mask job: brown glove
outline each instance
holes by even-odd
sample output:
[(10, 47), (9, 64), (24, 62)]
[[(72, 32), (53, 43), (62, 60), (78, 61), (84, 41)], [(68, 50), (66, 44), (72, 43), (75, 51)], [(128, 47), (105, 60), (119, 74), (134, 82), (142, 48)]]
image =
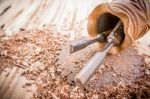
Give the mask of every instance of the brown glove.
[[(88, 21), (88, 32), (91, 37), (96, 37), (96, 35), (105, 31), (113, 29), (116, 24), (117, 24), (118, 20), (121, 20), (123, 23), (124, 27), (124, 31), (125, 37), (123, 41), (120, 45), (115, 48), (115, 53), (130, 46), (133, 42), (144, 35), (150, 28), (150, 3), (147, 2), (149, 1), (143, 0), (113, 0), (113, 2), (106, 4), (108, 3), (101, 4), (96, 7), (91, 13), (89, 16)], [(101, 43), (100, 45), (102, 45)]]

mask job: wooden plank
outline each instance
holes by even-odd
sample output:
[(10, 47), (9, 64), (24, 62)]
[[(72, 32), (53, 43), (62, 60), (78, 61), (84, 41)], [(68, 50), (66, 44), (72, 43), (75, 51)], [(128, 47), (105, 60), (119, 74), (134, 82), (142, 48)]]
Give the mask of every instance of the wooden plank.
[(17, 67), (13, 67), (15, 68), (12, 68), (8, 76), (2, 85), (2, 86), (0, 90), (0, 96), (4, 96), (2, 95), (4, 94), (7, 89), (8, 91), (8, 86), (11, 82), (11, 81), (15, 75), (16, 71), (17, 71)]
[(0, 78), (0, 89), (1, 89), (7, 77), (8, 77), (11, 70), (10, 68), (7, 68), (1, 73)]

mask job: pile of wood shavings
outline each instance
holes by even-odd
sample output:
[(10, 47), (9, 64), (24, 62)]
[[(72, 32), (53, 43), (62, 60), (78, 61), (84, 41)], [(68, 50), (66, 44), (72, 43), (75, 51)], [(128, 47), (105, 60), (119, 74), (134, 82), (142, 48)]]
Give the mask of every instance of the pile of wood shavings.
[(4, 69), (4, 68), (9, 67), (11, 67), (11, 64), (15, 64), (13, 62), (12, 56), (8, 56), (10, 55), (12, 54), (7, 55), (9, 54), (7, 53), (11, 53), (11, 48), (9, 51), (9, 45), (7, 41), (7, 39), (10, 37), (5, 37), (5, 33), (2, 31), (0, 31), (0, 75), (1, 73)]
[(75, 84), (73, 87), (72, 85), (67, 83), (65, 77), (61, 77), (60, 72), (61, 74), (61, 70), (57, 67), (61, 64), (57, 64), (58, 59), (57, 56), (59, 56), (62, 47), (66, 42), (67, 41), (69, 36), (58, 33), (54, 34), (53, 30), (49, 29), (38, 30), (36, 29), (34, 30), (24, 30), (10, 37), (5, 37), (1, 38), (1, 40), (0, 47), (1, 45), (0, 53), (1, 61), (3, 64), (3, 68), (8, 67), (13, 68), (11, 67), (16, 66), (27, 70), (21, 74), (24, 76), (26, 76), (26, 78), (30, 80), (34, 80), (36, 85), (37, 85), (37, 92), (38, 93), (34, 94), (33, 98), (46, 98), (67, 97), (75, 97), (73, 96), (82, 97), (83, 95), (84, 94), (78, 92), (74, 93), (69, 93), (75, 91), (71, 91), (75, 88)]
[(44, 29), (44, 31), (40, 30), (34, 30), (24, 31), (20, 33), (17, 33), (11, 37), (5, 37), (1, 39), (1, 57), (8, 57), (13, 60), (13, 65), (16, 66), (24, 68), (31, 66), (29, 67), (35, 67), (46, 66), (54, 64), (56, 60), (55, 57), (59, 54), (59, 50), (61, 50), (59, 46), (61, 46), (64, 42), (67, 37), (66, 35), (57, 34), (53, 36), (50, 29)]
[[(62, 66), (56, 61), (58, 61), (58, 57), (59, 55), (63, 45), (65, 45), (68, 40), (69, 36), (58, 33), (54, 34), (53, 30), (49, 29), (38, 30), (34, 29), (36, 30), (31, 30), (23, 31), (14, 35), (11, 37), (5, 37), (1, 38), (0, 47), (1, 47), (0, 52), (1, 62), (7, 67), (15, 66), (23, 68), (26, 68), (26, 70), (23, 74), (27, 79), (36, 81), (33, 83), (37, 85), (37, 92), (33, 95), (33, 99), (53, 99), (51, 98), (57, 99), (62, 98), (60, 99), (73, 98), (99, 98), (103, 99), (107, 98), (111, 99), (118, 98), (138, 98), (142, 97), (147, 98), (149, 94), (149, 84), (143, 77), (143, 81), (138, 81), (137, 83), (127, 86), (123, 86), (123, 84), (106, 86), (100, 90), (99, 91), (91, 88), (90, 90), (84, 92), (79, 88), (75, 86), (74, 82), (68, 82), (67, 77), (68, 76), (62, 76), (62, 72), (60, 68), (58, 68)], [(78, 60), (78, 65), (80, 64), (81, 65), (85, 64), (85, 61), (82, 63), (83, 60)], [(88, 59), (83, 59), (85, 60), (89, 60), (89, 56)]]

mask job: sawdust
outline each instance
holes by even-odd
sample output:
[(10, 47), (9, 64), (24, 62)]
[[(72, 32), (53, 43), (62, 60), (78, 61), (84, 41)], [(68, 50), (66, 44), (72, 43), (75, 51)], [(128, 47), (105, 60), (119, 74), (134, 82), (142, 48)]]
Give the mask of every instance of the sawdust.
[(144, 56), (139, 56), (134, 46), (130, 47), (130, 48), (123, 51), (116, 55), (108, 55), (105, 60), (103, 65), (99, 69), (97, 72), (86, 85), (86, 90), (82, 90), (76, 87), (74, 81), (74, 77), (93, 55), (96, 51), (94, 45), (92, 45), (80, 51), (73, 54), (69, 54), (69, 42), (70, 44), (69, 37), (71, 36), (58, 33), (54, 32), (52, 28), (45, 28), (42, 30), (24, 30), (10, 37), (2, 37), (0, 44), (1, 49), (0, 50), (1, 70), (6, 67), (10, 67), (17, 66), (26, 70), (21, 74), (30, 80), (34, 80), (34, 83), (28, 83), (24, 86), (32, 86), (32, 84), (36, 84), (38, 90), (33, 94), (33, 99), (53, 99), (51, 98), (57, 99), (62, 98), (60, 99), (73, 98), (94, 98), (106, 99), (104, 98), (110, 99), (119, 98), (117, 99), (124, 98), (139, 98), (145, 99), (150, 98), (150, 75), (148, 72), (150, 67), (144, 62)]

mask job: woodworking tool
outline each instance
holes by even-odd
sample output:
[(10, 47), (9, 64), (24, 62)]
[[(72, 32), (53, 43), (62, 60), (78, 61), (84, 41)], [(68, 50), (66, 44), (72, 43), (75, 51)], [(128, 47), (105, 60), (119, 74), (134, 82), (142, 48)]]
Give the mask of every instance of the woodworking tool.
[[(87, 64), (86, 66), (82, 68), (82, 69), (75, 77), (75, 81), (76, 85), (77, 85), (83, 88), (86, 83), (92, 76), (103, 62), (103, 61), (109, 50), (112, 46), (116, 46), (120, 44), (120, 43), (124, 37), (122, 33), (124, 32), (122, 32), (123, 30), (123, 24), (120, 20), (112, 31), (108, 36), (107, 38), (107, 42), (105, 46), (102, 51), (99, 51), (95, 53), (95, 54)], [(96, 41), (94, 42), (99, 41), (101, 41), (102, 40), (102, 42), (106, 40), (103, 40), (103, 39), (100, 35), (100, 39), (98, 40), (93, 39)], [(82, 43), (83, 45), (86, 44), (86, 46), (88, 45), (84, 42), (85, 43)], [(91, 41), (93, 44), (93, 40), (91, 40)], [(80, 46), (83, 46), (81, 44), (80, 44)], [(73, 50), (74, 52), (77, 50)], [(90, 41), (86, 41), (89, 42), (90, 42)], [(87, 43), (90, 44), (92, 43)], [(79, 48), (80, 49), (81, 47), (79, 47)]]

